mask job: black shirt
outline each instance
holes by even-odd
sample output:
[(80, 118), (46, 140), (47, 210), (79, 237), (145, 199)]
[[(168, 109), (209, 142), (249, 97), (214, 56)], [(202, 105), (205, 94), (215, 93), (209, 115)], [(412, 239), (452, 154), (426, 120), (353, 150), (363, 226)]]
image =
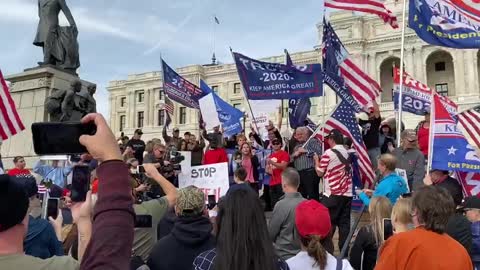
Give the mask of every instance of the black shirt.
[(452, 197), (456, 206), (460, 205), (462, 202), (463, 198), (463, 194), (461, 185), (459, 184), (457, 180), (449, 176), (442, 182), (437, 184), (434, 184), (434, 186), (439, 187), (445, 188), (449, 193)]
[(359, 123), (362, 128), (363, 142), (364, 140), (365, 145), (368, 150), (374, 148), (379, 147), (379, 132), (381, 121), (381, 117), (379, 117), (374, 119), (365, 121), (366, 120), (359, 120)]
[(139, 161), (139, 165), (143, 163), (143, 153), (145, 150), (145, 143), (143, 140), (135, 139), (131, 139), (127, 144), (127, 146), (129, 146), (134, 150), (135, 154), (134, 153), (135, 158)]
[(376, 264), (378, 248), (375, 239), (373, 230), (371, 224), (361, 228), (359, 231), (351, 249), (349, 261), (351, 265), (354, 269), (373, 270)]

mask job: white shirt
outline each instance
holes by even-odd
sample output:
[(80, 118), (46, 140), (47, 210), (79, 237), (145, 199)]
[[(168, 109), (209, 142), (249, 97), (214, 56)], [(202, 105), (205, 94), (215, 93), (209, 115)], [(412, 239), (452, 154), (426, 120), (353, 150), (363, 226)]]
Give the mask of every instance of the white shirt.
[[(291, 258), (286, 261), (290, 269), (291, 270), (317, 270), (320, 268), (314, 263), (316, 263), (314, 258), (309, 256), (306, 251), (301, 251), (295, 256)], [(337, 259), (333, 256), (327, 252), (327, 262), (325, 270), (336, 270), (337, 264)], [(346, 259), (343, 260), (342, 270), (354, 270)]]

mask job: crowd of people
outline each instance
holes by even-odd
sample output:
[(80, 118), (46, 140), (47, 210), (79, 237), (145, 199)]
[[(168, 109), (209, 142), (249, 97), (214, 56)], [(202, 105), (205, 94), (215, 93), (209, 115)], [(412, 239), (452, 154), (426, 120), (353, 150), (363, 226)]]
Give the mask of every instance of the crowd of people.
[[(128, 269), (263, 270), (354, 269), (358, 270), (381, 269), (473, 269), (480, 266), (480, 199), (476, 197), (463, 198), (462, 187), (448, 172), (435, 169), (426, 172), (427, 149), (423, 143), (428, 140), (429, 116), (414, 130), (401, 131), (400, 145), (396, 145), (395, 129), (380, 114), (377, 104), (373, 104), (367, 119), (359, 121), (370, 159), (377, 173), (374, 187), (362, 186), (358, 170), (358, 160), (351, 140), (335, 129), (324, 136), (324, 143), (315, 137), (307, 126), (297, 127), (290, 139), (280, 135), (281, 124), (275, 127), (271, 121), (266, 127), (267, 133), (264, 138), (254, 130), (225, 139), (219, 126), (210, 133), (202, 129), (198, 137), (186, 131), (181, 138), (179, 128), (174, 128), (171, 136), (164, 128), (162, 139), (142, 140), (143, 132), (138, 128), (131, 139), (123, 135), (116, 139), (103, 117), (97, 114), (88, 115), (81, 121), (96, 123), (96, 135), (80, 137), (80, 141), (89, 152), (66, 161), (38, 161), (30, 172), (23, 157), (14, 157), (14, 168), (0, 176), (0, 267), (7, 269)], [(193, 186), (178, 188), (177, 176), (183, 151), (191, 152), (191, 166), (228, 162), (230, 187), (227, 194), (212, 204), (200, 188)], [(72, 172), (76, 166), (87, 166), (90, 172), (91, 188), (84, 202), (72, 202)], [(352, 203), (356, 196), (365, 206), (368, 223), (359, 228), (352, 228)], [(61, 198), (60, 210), (57, 218), (41, 218), (46, 197)], [(405, 179), (397, 174), (398, 169), (405, 170)]]

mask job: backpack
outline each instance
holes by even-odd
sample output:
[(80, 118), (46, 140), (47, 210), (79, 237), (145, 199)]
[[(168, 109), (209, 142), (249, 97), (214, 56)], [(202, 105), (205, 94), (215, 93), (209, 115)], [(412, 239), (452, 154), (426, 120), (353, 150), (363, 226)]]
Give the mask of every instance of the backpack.
[(332, 147), (332, 152), (334, 152), (342, 164), (345, 165), (345, 171), (347, 175), (351, 176), (352, 174), (352, 169), (351, 164), (352, 164), (350, 155), (347, 160), (337, 149), (333, 149)]

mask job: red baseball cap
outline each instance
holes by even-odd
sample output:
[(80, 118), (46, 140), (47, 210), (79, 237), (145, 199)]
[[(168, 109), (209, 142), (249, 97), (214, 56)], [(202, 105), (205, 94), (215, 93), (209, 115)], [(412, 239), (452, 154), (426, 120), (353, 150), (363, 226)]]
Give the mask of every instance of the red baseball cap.
[(329, 233), (331, 228), (331, 222), (329, 212), (325, 206), (314, 200), (302, 201), (297, 207), (295, 214), (295, 223), (298, 231), (301, 237), (307, 237), (311, 235), (317, 235), (322, 238), (326, 237)]

